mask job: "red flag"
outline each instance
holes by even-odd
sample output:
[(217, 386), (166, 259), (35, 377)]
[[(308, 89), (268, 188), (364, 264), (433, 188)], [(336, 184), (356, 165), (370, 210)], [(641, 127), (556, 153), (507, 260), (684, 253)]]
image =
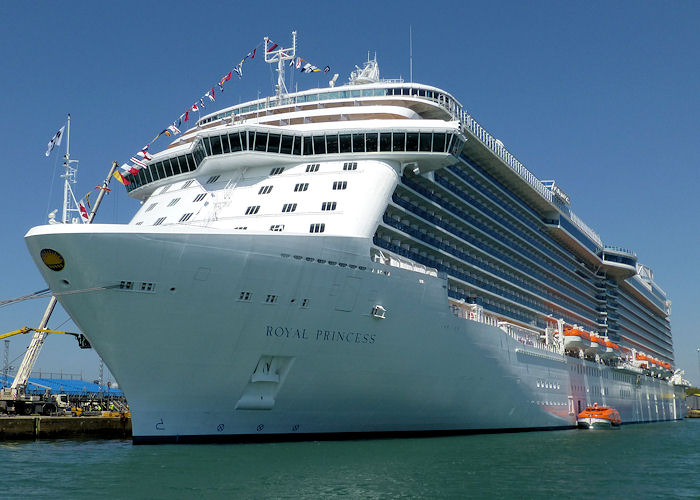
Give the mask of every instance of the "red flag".
[(277, 46), (278, 48), (278, 44), (273, 42), (273, 45), (268, 48), (267, 51), (268, 53), (275, 49)]
[(254, 59), (254, 58), (256, 54), (257, 46), (252, 52), (250, 58), (253, 59)]
[(188, 109), (185, 113), (184, 122), (185, 120), (185, 122), (189, 120), (189, 111)]
[(194, 104), (193, 105), (191, 109), (193, 110), (191, 111), (198, 111), (198, 108), (196, 103)]
[(81, 217), (84, 221), (88, 221), (89, 220), (89, 216), (87, 212), (86, 208), (82, 200), (79, 203), (79, 209)]
[(232, 73), (233, 72), (229, 72), (227, 76), (225, 77), (225, 81), (229, 81), (231, 79)]

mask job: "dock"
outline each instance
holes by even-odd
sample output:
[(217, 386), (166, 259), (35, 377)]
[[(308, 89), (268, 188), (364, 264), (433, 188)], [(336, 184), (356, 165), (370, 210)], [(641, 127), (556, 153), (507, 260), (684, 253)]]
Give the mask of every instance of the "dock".
[(126, 417), (82, 416), (78, 417), (66, 416), (9, 416), (0, 418), (0, 441), (73, 438), (90, 439), (130, 439), (132, 434), (131, 419)]

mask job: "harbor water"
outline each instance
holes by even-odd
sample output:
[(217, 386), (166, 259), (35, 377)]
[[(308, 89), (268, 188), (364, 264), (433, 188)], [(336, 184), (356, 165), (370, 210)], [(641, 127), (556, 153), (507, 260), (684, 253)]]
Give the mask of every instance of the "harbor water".
[(520, 498), (700, 498), (700, 419), (687, 419), (679, 422), (631, 425), (614, 430), (597, 431), (579, 430), (475, 435), (431, 438), (229, 445), (175, 445), (133, 446), (130, 441), (111, 440), (99, 441), (57, 440), (0, 443), (0, 458), (7, 480), (5, 491), (13, 498), (77, 498), (94, 495), (119, 498)]

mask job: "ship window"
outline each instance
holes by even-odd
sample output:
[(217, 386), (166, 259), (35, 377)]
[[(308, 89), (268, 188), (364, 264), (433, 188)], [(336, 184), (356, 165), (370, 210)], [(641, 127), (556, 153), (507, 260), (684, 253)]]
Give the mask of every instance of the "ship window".
[(269, 136), (267, 148), (267, 152), (272, 153), (278, 153), (279, 151), (280, 139), (280, 135), (278, 134), (269, 134)]
[(378, 134), (376, 133), (367, 133), (366, 136), (366, 151), (369, 152), (375, 152), (377, 151), (378, 139)]
[(212, 154), (214, 155), (218, 155), (222, 154), (222, 149), (221, 140), (219, 136), (213, 136), (209, 138), (211, 144)]
[(314, 224), (310, 224), (310, 233), (321, 233), (325, 231), (325, 224), (323, 223), (318, 223)]
[(199, 165), (203, 159), (204, 156), (201, 142), (198, 142), (193, 151), (193, 156), (195, 161), (195, 165)]
[(164, 161), (164, 168), (166, 175), (166, 177), (171, 177), (174, 173), (174, 168), (172, 164), (177, 160), (173, 159), (167, 159), (165, 160)]
[(299, 183), (295, 185), (294, 191), (297, 192), (306, 191), (308, 188), (309, 184), (307, 183)]
[(311, 137), (303, 137), (303, 154), (306, 155), (313, 155), (313, 145)]
[(271, 303), (269, 304), (275, 303), (277, 302), (277, 298), (279, 298), (275, 295), (271, 295), (267, 294), (265, 302), (267, 303)]
[(229, 139), (231, 146), (231, 152), (236, 152), (241, 151), (241, 143), (240, 136), (238, 132), (230, 134), (229, 135)]
[(281, 139), (281, 144), (280, 153), (285, 154), (291, 154), (292, 152), (293, 136), (283, 135)]
[(347, 181), (335, 181), (333, 184), (333, 190), (345, 190), (347, 187)]
[(316, 172), (319, 170), (320, 164), (308, 164), (306, 167), (306, 172)]
[(268, 185), (266, 186), (262, 186), (259, 190), (258, 194), (267, 194), (271, 192), (273, 188), (273, 186), (272, 185)]
[(282, 211), (283, 213), (294, 212), (296, 209), (298, 204), (294, 203), (283, 204)]
[(209, 137), (203, 137), (202, 140), (204, 144), (206, 152), (207, 157), (208, 156), (212, 155), (212, 150), (211, 146), (210, 139)]
[(351, 135), (347, 134), (342, 134), (339, 136), (340, 148), (340, 152), (342, 153), (346, 153), (351, 152)]
[(327, 153), (330, 154), (338, 153), (339, 151), (338, 136), (336, 135), (327, 135), (326, 137), (326, 141)]
[(315, 154), (326, 154), (325, 136), (314, 136), (313, 138), (314, 148)]
[(158, 203), (156, 202), (148, 206), (144, 211), (144, 212), (148, 212), (152, 210)]
[(409, 133), (407, 134), (406, 145), (406, 151), (418, 151), (418, 133)]
[(353, 134), (353, 152), (364, 152), (365, 150), (364, 139), (364, 134)]
[(200, 193), (194, 198), (193, 202), (197, 202), (201, 201), (206, 197), (207, 193)]
[(238, 300), (243, 301), (248, 301), (251, 299), (252, 293), (248, 291), (241, 291)]
[(174, 198), (176, 199), (172, 199), (167, 206), (170, 207), (176, 205), (180, 200), (180, 198)]
[(391, 133), (381, 133), (380, 136), (380, 151), (385, 152), (391, 151), (391, 146), (392, 142)]
[(451, 151), (451, 147), (453, 142), (454, 136), (454, 134), (448, 134), (447, 139), (447, 146), (446, 151)]
[(181, 189), (185, 189), (189, 187), (194, 181), (192, 180), (187, 180), (183, 185)]
[(337, 202), (333, 201), (334, 202), (324, 202), (323, 201), (321, 210), (324, 211), (332, 211), (336, 210), (336, 208)]
[(257, 214), (260, 208), (260, 206), (258, 205), (256, 206), (251, 206), (247, 207), (246, 212), (245, 210), (245, 215), (252, 215)]
[(433, 134), (433, 151), (438, 152), (444, 152), (445, 150), (445, 134), (443, 133), (437, 133)]
[(179, 220), (179, 222), (185, 222), (189, 220), (193, 214), (194, 213), (187, 213), (183, 215), (182, 216)]
[(293, 148), (292, 150), (294, 155), (301, 155), (301, 137), (295, 135), (294, 139)]
[(166, 217), (160, 217), (162, 218), (158, 218), (154, 223), (154, 227), (156, 225), (161, 225), (166, 219)]
[(419, 150), (422, 152), (430, 152), (431, 150), (432, 138), (432, 134), (430, 133), (421, 132), (419, 138)]
[(207, 180), (206, 184), (210, 184), (214, 183), (219, 180), (220, 176), (218, 175), (214, 175), (216, 176), (212, 176)]
[(301, 307), (303, 308), (307, 308), (309, 306), (310, 300), (308, 298), (304, 298), (303, 300), (302, 298)]
[(178, 157), (170, 158), (170, 162), (172, 170), (172, 174), (177, 176), (180, 172)]
[(241, 131), (240, 135), (242, 148), (244, 150), (249, 150), (250, 148), (249, 140), (247, 131)]
[(156, 169), (157, 179), (163, 179), (165, 176), (165, 174), (163, 166), (163, 162), (158, 162), (156, 165)]
[(265, 152), (266, 150), (268, 135), (267, 133), (256, 132), (254, 141), (254, 150), (257, 151)]
[(395, 152), (401, 152), (405, 150), (405, 133), (401, 133), (393, 132), (393, 146), (392, 150)]
[(225, 155), (226, 154), (231, 152), (228, 136), (228, 135), (222, 135), (224, 136), (220, 136), (220, 138), (222, 146), (222, 151)]
[(276, 167), (271, 170), (269, 175), (272, 176), (281, 174), (284, 170), (284, 167)]
[(275, 232), (280, 232), (284, 230), (285, 225), (283, 224), (276, 224), (270, 226), (269, 230)]
[(357, 168), (357, 162), (346, 162), (345, 164), (344, 162), (343, 169), (345, 171), (356, 170)]
[(145, 184), (150, 181), (148, 181), (146, 176), (146, 172), (148, 172), (148, 169), (140, 169), (138, 173), (134, 178), (138, 187)]

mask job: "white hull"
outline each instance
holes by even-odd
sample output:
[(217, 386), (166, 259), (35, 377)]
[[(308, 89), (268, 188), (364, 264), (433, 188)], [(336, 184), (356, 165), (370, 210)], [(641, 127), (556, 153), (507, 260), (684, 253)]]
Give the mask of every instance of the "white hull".
[[(34, 227), (25, 237), (31, 253), (54, 292), (65, 292), (113, 286), (117, 288), (62, 295), (58, 298), (114, 374), (130, 403), (134, 441), (289, 439), (311, 435), (331, 437), (356, 433), (438, 432), (574, 427), (578, 411), (593, 402), (618, 408), (624, 423), (682, 418), (682, 398), (668, 382), (627, 374), (631, 382), (619, 380), (611, 368), (522, 344), (498, 328), (456, 317), (449, 309), (445, 279), (369, 262), (369, 240), (358, 238), (228, 234), (209, 230), (187, 233), (129, 226), (71, 226)], [(59, 272), (49, 270), (37, 256), (42, 248), (54, 248), (66, 258), (66, 268)], [(387, 309), (384, 320), (371, 315), (375, 304)], [(132, 290), (119, 289), (121, 282), (134, 282)], [(142, 283), (153, 284), (152, 291), (140, 290)], [(243, 292), (251, 292), (250, 300), (239, 300)]]

